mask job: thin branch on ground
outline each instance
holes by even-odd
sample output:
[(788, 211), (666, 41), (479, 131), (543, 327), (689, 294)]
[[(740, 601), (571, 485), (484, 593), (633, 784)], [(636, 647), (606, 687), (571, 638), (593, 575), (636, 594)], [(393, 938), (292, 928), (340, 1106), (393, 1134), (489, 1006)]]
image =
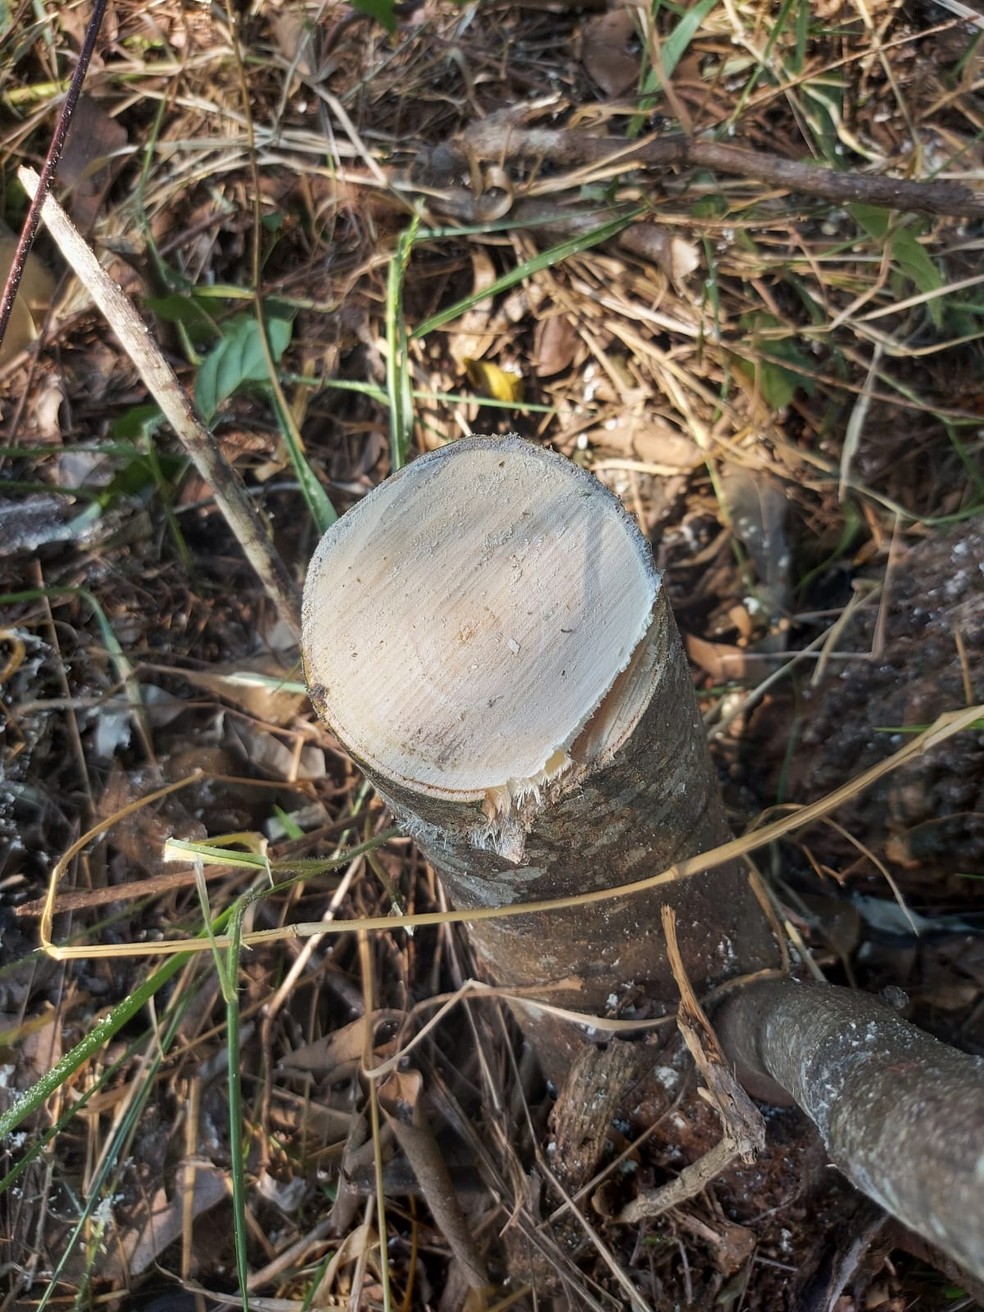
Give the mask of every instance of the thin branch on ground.
[[(200, 473), (212, 489), (215, 500), (284, 623), (296, 637), (299, 632), (299, 606), (295, 582), (272, 544), (269, 527), (257, 510), (239, 476), (202, 423), (181, 384), (131, 303), (103, 270), (96, 257), (59, 204), (48, 195), (40, 212), (63, 254), (104, 315), (130, 359)], [(17, 175), (31, 197), (38, 193), (39, 177), (33, 170), (21, 167)]]
[(743, 147), (675, 133), (635, 142), (616, 137), (593, 137), (581, 131), (523, 126), (529, 110), (505, 110), (467, 128), (453, 143), (431, 153), (422, 163), (421, 181), (439, 181), (467, 171), (470, 163), (482, 159), (569, 168), (589, 165), (597, 171), (644, 169), (667, 170), (690, 166), (708, 168), (838, 204), (861, 203), (937, 215), (984, 217), (984, 196), (959, 183), (920, 181), (849, 171), (840, 172), (811, 163), (783, 158)]

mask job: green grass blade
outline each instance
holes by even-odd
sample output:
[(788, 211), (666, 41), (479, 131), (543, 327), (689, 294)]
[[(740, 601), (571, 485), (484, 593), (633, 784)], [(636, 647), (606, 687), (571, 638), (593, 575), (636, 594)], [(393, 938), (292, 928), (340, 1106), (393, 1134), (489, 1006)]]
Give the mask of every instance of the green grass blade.
[(241, 1070), (241, 1039), (238, 985), (239, 962), (242, 944), (243, 917), (256, 898), (248, 894), (238, 900), (232, 911), (229, 928), (231, 941), (222, 968), (222, 982), (226, 1005), (226, 1042), (228, 1058), (228, 1091), (233, 1221), (237, 1275), (243, 1312), (249, 1312), (249, 1277), (246, 1209), (247, 1182), (246, 1178), (247, 1134), (243, 1113)]
[(719, 0), (700, 0), (700, 2), (685, 11), (673, 31), (661, 45), (662, 69), (650, 69), (647, 75), (644, 92), (651, 92), (657, 89), (660, 74), (669, 79), (707, 16), (716, 6)]
[(572, 256), (612, 238), (646, 212), (646, 207), (640, 205), (586, 233), (568, 239), (525, 261), (481, 291), (457, 302), (427, 319), (410, 333), (411, 339), (418, 339), (460, 316), (480, 300), (491, 298), (521, 282), (542, 270), (553, 266)]
[(386, 370), (390, 428), (391, 466), (394, 472), (405, 464), (411, 446), (414, 420), (412, 390), (410, 381), (407, 332), (403, 309), (403, 289), (406, 273), (420, 221), (415, 217), (407, 229), (399, 238), (396, 251), (389, 263), (385, 312), (387, 355)]
[(189, 960), (188, 954), (180, 953), (169, 959), (125, 999), (93, 1026), (92, 1030), (30, 1088), (18, 1096), (0, 1117), (0, 1140), (14, 1131), (21, 1122), (39, 1108), (87, 1061), (131, 1020), (135, 1017), (150, 1000)]
[(192, 1000), (187, 994), (172, 1009), (163, 1033), (158, 1033), (153, 1055), (144, 1068), (135, 1096), (131, 1099), (120, 1122), (114, 1126), (110, 1140), (101, 1154), (98, 1170), (90, 1182), (89, 1191), (78, 1220), (64, 1242), (62, 1253), (48, 1279), (48, 1284), (35, 1312), (43, 1312), (56, 1294), (60, 1293), (61, 1275), (90, 1223), (94, 1224), (96, 1242), (89, 1247), (83, 1266), (83, 1274), (74, 1302), (76, 1310), (89, 1306), (90, 1282), (102, 1249), (102, 1233), (107, 1222), (95, 1220), (100, 1207), (115, 1190), (106, 1188), (114, 1171), (127, 1154), (134, 1133), (153, 1091), (155, 1079), (177, 1033), (180, 1019), (186, 1012)]
[(328, 495), (312, 469), (305, 452), (303, 440), (279, 386), (271, 390), (271, 396), (283, 441), (311, 519), (319, 535), (323, 535), (339, 516)]

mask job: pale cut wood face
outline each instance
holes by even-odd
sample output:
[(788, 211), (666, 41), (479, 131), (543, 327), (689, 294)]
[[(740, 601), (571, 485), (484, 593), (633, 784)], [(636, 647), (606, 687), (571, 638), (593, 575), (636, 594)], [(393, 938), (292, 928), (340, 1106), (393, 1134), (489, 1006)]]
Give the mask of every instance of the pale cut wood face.
[[(420, 458), (376, 489), (327, 532), (311, 563), (304, 594), (303, 643), (307, 676), (317, 710), (351, 752), (382, 777), (433, 796), (468, 802), (504, 789), (514, 796), (534, 789), (571, 765), (569, 750), (639, 648), (650, 623), (659, 583), (647, 542), (611, 492), (567, 460), (516, 438), (469, 438)], [(627, 733), (624, 690), (632, 678), (618, 683), (619, 714), (607, 704), (602, 718)], [(592, 758), (606, 744), (593, 741)]]

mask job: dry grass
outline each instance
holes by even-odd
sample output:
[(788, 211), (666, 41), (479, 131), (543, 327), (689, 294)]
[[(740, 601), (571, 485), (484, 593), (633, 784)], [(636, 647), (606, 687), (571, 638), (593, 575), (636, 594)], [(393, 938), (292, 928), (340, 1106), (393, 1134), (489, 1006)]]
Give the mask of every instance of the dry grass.
[[(116, 2), (108, 12), (61, 172), (67, 209), (151, 325), (188, 390), (238, 314), (291, 323), (283, 356), (221, 401), (214, 439), (273, 522), (277, 548), (299, 579), (327, 510), (305, 481), (311, 472), (341, 512), (407, 456), (471, 431), (517, 431), (569, 453), (615, 487), (657, 545), (746, 819), (776, 797), (797, 711), (760, 682), (802, 647), (835, 662), (850, 573), (981, 509), (982, 218), (848, 206), (761, 176), (685, 162), (644, 168), (623, 156), (638, 141), (676, 131), (857, 175), (932, 181), (982, 194), (981, 34), (928, 4), (725, 3), (687, 12), (657, 3), (606, 55), (597, 16), (565, 8), (423, 4), (403, 14), (394, 37), (345, 7)], [(806, 1217), (799, 1193), (820, 1165), (787, 1124), (756, 1170), (728, 1176), (695, 1205), (641, 1229), (601, 1221), (589, 1204), (601, 1181), (572, 1178), (550, 1153), (549, 1104), (499, 1005), (464, 988), (472, 969), (451, 924), (242, 945), (242, 936), (295, 924), (443, 910), (442, 891), (407, 841), (389, 836), (385, 812), (308, 712), (291, 637), (177, 442), (157, 422), (133, 368), (43, 235), (37, 250), (59, 280), (35, 344), (2, 357), (4, 665), (0, 688), (10, 725), (4, 759), (0, 1024), (6, 1178), (0, 1199), (4, 1306), (89, 1306), (158, 1294), (284, 1312), (292, 1308), (785, 1307), (801, 1275), (831, 1265), (841, 1216), (860, 1233), (874, 1221), (836, 1188)], [(69, 3), (10, 12), (0, 47), (0, 115), (6, 222), (15, 229), (24, 213), (14, 169), (41, 163), (88, 11)], [(655, 1080), (636, 1090), (605, 1169), (611, 1189), (663, 1180), (712, 1142), (717, 1126), (670, 1049)], [(54, 928), (59, 942), (135, 943), (220, 934), (209, 950), (155, 964), (129, 954), (56, 963), (32, 952), (49, 869), (88, 832), (68, 863)], [(859, 1307), (868, 1287), (930, 1307), (962, 1305), (940, 1276), (883, 1265), (888, 1239), (853, 1271)], [(791, 926), (827, 964), (847, 955), (784, 886)], [(854, 834), (907, 889), (926, 875), (887, 851), (884, 832)], [(771, 744), (760, 762), (742, 757), (754, 701), (772, 710)], [(399, 1066), (365, 1076), (405, 1048), (444, 999), (452, 1003)], [(946, 908), (980, 909), (964, 880), (956, 855)], [(973, 650), (962, 663), (966, 703), (982, 696)], [(590, 233), (641, 208), (643, 214), (597, 245)], [(171, 835), (199, 845), (177, 862), (162, 859)], [(224, 834), (241, 857), (209, 865)], [(155, 789), (194, 776), (185, 787), (144, 805)], [(799, 863), (827, 860), (820, 836)], [(22, 1117), (13, 1093), (37, 1090)]]

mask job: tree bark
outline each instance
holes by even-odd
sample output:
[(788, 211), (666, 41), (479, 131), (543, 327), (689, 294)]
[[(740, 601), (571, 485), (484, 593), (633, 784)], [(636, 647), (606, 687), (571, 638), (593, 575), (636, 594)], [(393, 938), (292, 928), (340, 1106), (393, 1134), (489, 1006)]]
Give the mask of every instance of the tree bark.
[(923, 1033), (870, 995), (832, 986), (773, 980), (752, 984), (728, 999), (714, 1020), (719, 1038), (750, 1092), (769, 1101), (794, 1102), (815, 1122), (831, 1159), (856, 1186), (904, 1224), (952, 1256), (977, 1278), (984, 1278), (984, 1059), (970, 1056)]
[[(467, 909), (502, 906), (617, 886), (714, 847), (729, 836), (687, 666), (672, 615), (647, 543), (614, 495), (588, 474), (559, 456), (512, 437), (464, 439), (419, 459), (381, 485), (326, 533), (310, 567), (304, 596), (303, 651), (313, 704), (439, 871), (454, 905)], [(730, 865), (644, 895), (576, 909), (484, 921), (469, 928), (481, 970), (493, 982), (533, 990), (533, 998), (518, 1005), (521, 1021), (550, 1075), (562, 1074), (590, 1031), (538, 1008), (537, 1000), (596, 1016), (650, 1017), (672, 1010), (678, 1000), (660, 929), (660, 905), (675, 907), (692, 985), (698, 990), (776, 962), (770, 928), (740, 869)]]

